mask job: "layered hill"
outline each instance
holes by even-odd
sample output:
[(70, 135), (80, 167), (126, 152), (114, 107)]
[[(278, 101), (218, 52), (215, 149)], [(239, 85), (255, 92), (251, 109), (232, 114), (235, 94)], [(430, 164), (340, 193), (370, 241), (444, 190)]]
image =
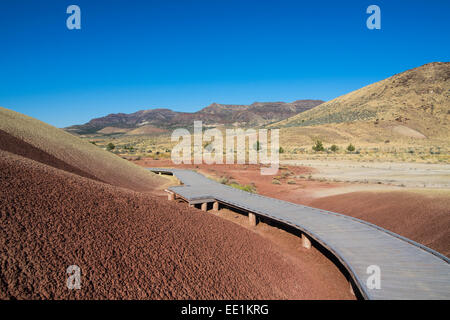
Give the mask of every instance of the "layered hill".
[(352, 139), (367, 140), (381, 140), (391, 137), (403, 137), (417, 139), (433, 139), (446, 140), (449, 136), (450, 128), (449, 124), (450, 116), (450, 62), (435, 62), (397, 74), (391, 77), (329, 101), (309, 110), (271, 125), (271, 127), (293, 127), (298, 128), (297, 132), (316, 131), (315, 135), (332, 136), (339, 141)]
[(159, 133), (163, 130), (178, 127), (191, 127), (194, 120), (203, 121), (204, 125), (247, 126), (258, 126), (281, 120), (312, 108), (324, 102), (320, 100), (298, 100), (291, 103), (277, 102), (268, 102), (266, 103), (256, 102), (250, 105), (227, 105), (214, 103), (207, 107), (197, 112), (192, 113), (182, 112), (176, 112), (169, 109), (160, 109), (142, 110), (134, 113), (128, 114), (121, 113), (108, 115), (104, 117), (93, 119), (87, 123), (82, 125), (76, 125), (66, 128), (68, 132), (80, 134), (104, 133), (123, 133), (134, 134)]
[(49, 165), (59, 167), (63, 166), (64, 170), (114, 185), (138, 191), (150, 191), (156, 188), (163, 188), (169, 181), (129, 162), (115, 155), (105, 151), (62, 130), (25, 115), (0, 107), (0, 131), (3, 140), (0, 146), (0, 150), (9, 151)]
[[(316, 275), (314, 264), (309, 261), (295, 260), (283, 253), (270, 241), (251, 231), (218, 217), (178, 203), (167, 201), (151, 191), (164, 184), (166, 180), (79, 139), (70, 134), (34, 119), (6, 109), (0, 109), (0, 299), (232, 299), (349, 298), (347, 281), (330, 262), (329, 274)], [(81, 289), (71, 291), (67, 286), (67, 267), (75, 264), (81, 269)]]

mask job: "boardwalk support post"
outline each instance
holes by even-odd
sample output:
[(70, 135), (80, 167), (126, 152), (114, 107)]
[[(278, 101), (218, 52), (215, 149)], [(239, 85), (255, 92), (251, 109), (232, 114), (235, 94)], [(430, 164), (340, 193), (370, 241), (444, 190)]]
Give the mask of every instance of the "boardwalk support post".
[(249, 219), (249, 223), (251, 227), (252, 227), (256, 226), (257, 222), (257, 219), (255, 214), (250, 212), (248, 214)]
[(303, 248), (310, 249), (311, 247), (311, 242), (308, 237), (304, 234), (302, 232), (301, 240), (302, 238), (302, 246)]
[(219, 202), (217, 201), (216, 200), (213, 204), (213, 211), (219, 211)]
[(201, 204), (201, 210), (203, 211), (207, 211), (207, 202), (205, 202)]

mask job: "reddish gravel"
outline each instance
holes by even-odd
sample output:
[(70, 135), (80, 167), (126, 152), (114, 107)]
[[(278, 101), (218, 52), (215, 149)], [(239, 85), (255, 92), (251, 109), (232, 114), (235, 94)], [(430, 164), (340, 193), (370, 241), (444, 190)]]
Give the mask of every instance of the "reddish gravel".
[[(5, 151), (0, 152), (0, 298), (37, 299), (148, 299), (220, 298), (233, 299), (257, 298), (272, 299), (331, 298), (335, 299), (348, 298), (348, 284), (331, 267), (329, 274), (317, 277), (314, 265), (300, 260), (296, 262), (284, 255), (267, 239), (225, 220), (178, 203), (163, 201), (150, 195), (116, 187), (73, 174)], [(82, 272), (82, 290), (67, 290), (65, 269), (72, 264), (78, 265)], [(323, 278), (342, 286), (342, 294), (331, 295)]]
[(370, 222), (387, 229), (425, 245), (445, 255), (450, 256), (450, 197), (438, 193), (426, 192), (410, 192), (396, 191), (394, 192), (357, 192), (321, 198), (311, 201), (308, 205), (323, 209), (342, 213), (348, 215)]

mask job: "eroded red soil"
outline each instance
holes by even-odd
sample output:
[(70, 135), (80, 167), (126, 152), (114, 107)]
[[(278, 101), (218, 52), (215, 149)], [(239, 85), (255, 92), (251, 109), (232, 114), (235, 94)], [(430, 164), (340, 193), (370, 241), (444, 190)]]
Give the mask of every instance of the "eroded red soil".
[[(216, 216), (147, 194), (132, 191), (89, 179), (4, 151), (0, 151), (0, 298), (65, 299), (192, 299), (222, 298), (227, 299), (293, 299), (352, 298), (348, 292), (348, 284), (330, 263), (329, 268), (321, 269), (325, 273), (318, 276), (313, 261), (294, 260), (285, 255), (270, 241), (252, 232)], [(66, 267), (77, 264), (82, 270), (82, 290), (68, 290), (66, 286)]]

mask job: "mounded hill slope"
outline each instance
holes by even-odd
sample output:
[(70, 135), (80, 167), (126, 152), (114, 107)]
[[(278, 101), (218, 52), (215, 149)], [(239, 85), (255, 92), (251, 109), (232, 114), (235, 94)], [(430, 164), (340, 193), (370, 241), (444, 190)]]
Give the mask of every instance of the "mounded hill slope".
[[(334, 99), (302, 113), (271, 125), (271, 127), (323, 127), (325, 131), (333, 131), (341, 132), (344, 136), (349, 132), (361, 129), (371, 135), (376, 135), (382, 138), (394, 135), (420, 139), (427, 138), (444, 140), (449, 137), (450, 127), (450, 62), (434, 62), (409, 70)], [(358, 138), (358, 134), (353, 137)]]
[[(310, 262), (291, 259), (283, 254), (268, 240), (229, 221), (174, 202), (166, 202), (149, 194), (136, 192), (89, 179), (6, 151), (0, 151), (0, 299), (222, 299), (351, 298), (345, 278), (335, 270), (319, 278)], [(81, 290), (68, 290), (66, 268), (75, 264), (81, 268)]]
[(76, 174), (90, 179), (99, 180), (94, 176), (68, 164), (53, 156), (13, 136), (2, 130), (0, 130), (0, 150), (7, 151), (20, 156), (31, 159), (38, 162), (49, 165), (56, 168)]
[[(121, 158), (111, 153), (107, 152), (60, 129), (54, 127), (38, 120), (16, 112), (0, 107), (0, 128), (3, 132), (20, 140), (18, 143), (26, 143), (40, 150), (47, 155), (47, 160), (51, 157), (60, 161), (73, 169), (67, 171), (78, 173), (83, 172), (82, 176), (94, 177), (98, 180), (117, 186), (123, 187), (138, 191), (149, 191), (157, 188), (161, 188), (168, 183), (167, 179), (156, 175)], [(17, 153), (12, 148), (14, 143), (12, 145), (0, 144), (0, 149)], [(51, 165), (51, 163), (40, 161)]]

